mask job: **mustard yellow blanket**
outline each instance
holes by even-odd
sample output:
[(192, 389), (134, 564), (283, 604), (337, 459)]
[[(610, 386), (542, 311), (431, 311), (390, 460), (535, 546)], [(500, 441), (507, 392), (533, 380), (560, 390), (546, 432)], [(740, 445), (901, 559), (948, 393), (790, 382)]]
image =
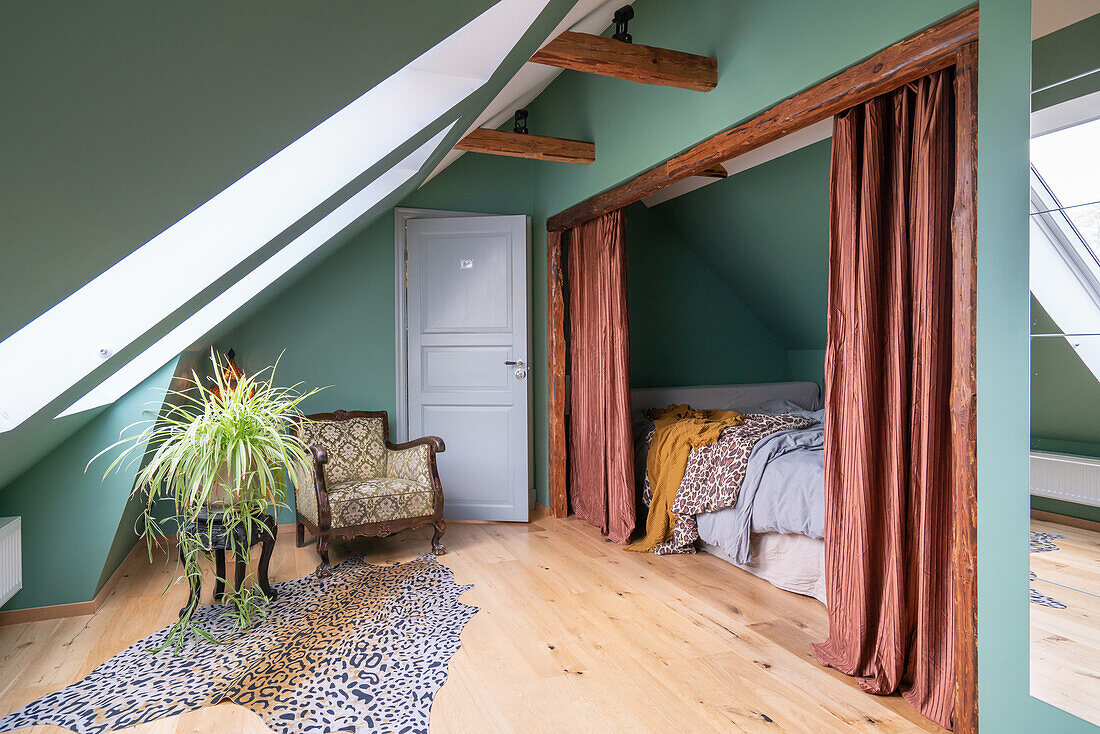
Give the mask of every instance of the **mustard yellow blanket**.
[(671, 509), (684, 474), (691, 449), (715, 443), (725, 427), (743, 424), (743, 417), (735, 411), (694, 410), (686, 404), (672, 405), (658, 413), (654, 418), (655, 431), (647, 459), (647, 471), (652, 497), (646, 522), (646, 536), (626, 549), (631, 551), (649, 552), (670, 538), (676, 521)]

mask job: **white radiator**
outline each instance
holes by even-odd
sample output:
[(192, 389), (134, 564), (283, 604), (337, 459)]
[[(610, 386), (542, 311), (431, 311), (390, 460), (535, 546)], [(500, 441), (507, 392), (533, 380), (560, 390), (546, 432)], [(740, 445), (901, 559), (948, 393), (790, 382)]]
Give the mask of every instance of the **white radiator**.
[(1033, 451), (1030, 455), (1030, 494), (1038, 496), (1100, 507), (1100, 459), (1096, 459), (1056, 453)]
[(19, 517), (0, 518), (0, 606), (7, 602), (22, 586), (21, 522)]

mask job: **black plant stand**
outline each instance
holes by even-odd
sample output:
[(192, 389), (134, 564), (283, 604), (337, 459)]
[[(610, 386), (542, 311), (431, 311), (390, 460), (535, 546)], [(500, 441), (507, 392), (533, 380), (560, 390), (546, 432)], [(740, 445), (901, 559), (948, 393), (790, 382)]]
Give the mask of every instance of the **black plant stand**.
[[(187, 527), (204, 541), (205, 550), (213, 552), (215, 557), (215, 575), (214, 602), (220, 602), (224, 596), (226, 572), (225, 550), (230, 546), (220, 512), (201, 509), (195, 521)], [(233, 530), (236, 547), (251, 547), (257, 543), (262, 544), (258, 568), (258, 585), (270, 601), (276, 599), (277, 593), (271, 588), (268, 577), (269, 564), (274, 548), (277, 530), (276, 519), (265, 513), (253, 518), (252, 537), (246, 537), (245, 528), (239, 525)], [(190, 595), (188, 602), (180, 611), (180, 617), (197, 609), (201, 591), (202, 577), (189, 577)], [(235, 558), (235, 575), (234, 588), (239, 589), (244, 580), (247, 571), (245, 562), (240, 558)], [(260, 525), (266, 526), (266, 530), (260, 529)]]

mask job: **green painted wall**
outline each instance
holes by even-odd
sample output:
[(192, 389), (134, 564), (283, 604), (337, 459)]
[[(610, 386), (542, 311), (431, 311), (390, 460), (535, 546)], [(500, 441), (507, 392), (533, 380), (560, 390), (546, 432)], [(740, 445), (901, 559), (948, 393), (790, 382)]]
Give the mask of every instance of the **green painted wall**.
[(639, 203), (626, 208), (626, 232), (631, 384), (635, 387), (718, 384), (788, 380), (791, 372), (784, 346), (714, 271), (671, 231), (657, 212)]
[[(338, 0), (309, 8), (292, 1), (204, 0), (184, 6), (108, 0), (93, 6), (68, 3), (8, 3), (0, 7), (0, 88), (5, 89), (0, 121), (6, 140), (0, 151), (0, 216), (4, 223), (0, 251), (8, 265), (0, 275), (0, 339), (9, 335), (493, 4), (492, 0), (459, 0), (442, 4), (428, 0)], [(14, 430), (0, 434), (0, 488), (88, 423), (93, 414), (56, 421), (52, 417), (262, 262), (291, 239), (456, 118), (458, 122), (413, 186), (430, 170), (572, 6), (571, 0), (549, 0), (545, 10), (488, 83), (412, 138), (183, 306)], [(294, 269), (275, 290), (307, 270), (308, 265)]]
[[(0, 168), (13, 175), (0, 177), (1, 253), (10, 266), (0, 274), (0, 339), (41, 312), (491, 5), (493, 0), (374, 2), (339, 0), (305, 13), (300, 3), (204, 2), (183, 9), (122, 0), (111, 0), (91, 8), (57, 4), (5, 5), (0, 11), (0, 85), (6, 90), (0, 120), (6, 143), (0, 150)], [(129, 396), (108, 408), (54, 421), (53, 416), (367, 183), (454, 120), (454, 128), (420, 174), (360, 218), (362, 228), (414, 189), (572, 6), (571, 0), (549, 0), (545, 10), (487, 84), (411, 139), (273, 241), (15, 430), (0, 434), (0, 512), (24, 515), (24, 544), (31, 549), (58, 542), (42, 512), (64, 509), (67, 495), (85, 491), (78, 481), (54, 481), (45, 506), (30, 496), (43, 481), (70, 477), (84, 448), (105, 446), (104, 431), (128, 414)], [(47, 552), (27, 563), (28, 588), (8, 604), (21, 607), (88, 600), (131, 547), (134, 506), (123, 501), (86, 516), (88, 553), (70, 570), (54, 572), (64, 565), (60, 556)], [(349, 240), (345, 231), (201, 339), (200, 349), (278, 300), (279, 293)], [(392, 254), (385, 254), (384, 299), (365, 298), (362, 319), (371, 322), (375, 299), (388, 303), (387, 363), (368, 337), (342, 364), (350, 365), (364, 354), (369, 376), (379, 372), (371, 358), (392, 366)], [(322, 327), (317, 353), (294, 356), (286, 363), (290, 374), (342, 336)], [(78, 520), (82, 499), (72, 498), (73, 514), (57, 523), (64, 529)], [(286, 341), (280, 333), (272, 341), (272, 362)], [(306, 302), (302, 328), (316, 329)], [(368, 386), (352, 394), (375, 401)], [(529, 204), (531, 184), (520, 183)], [(504, 178), (501, 189), (509, 195), (513, 186)], [(385, 401), (392, 406), (392, 381)]]
[[(269, 302), (227, 334), (217, 337), (219, 350), (236, 349), (241, 368), (253, 372), (279, 360), (277, 382), (288, 385), (303, 382), (308, 387), (327, 388), (302, 404), (305, 412), (324, 412), (340, 409), (385, 409), (394, 417), (396, 406), (394, 215), (391, 208), (374, 217), (362, 232), (276, 295)], [(430, 182), (406, 196), (401, 206), (497, 214), (531, 214), (532, 161), (467, 154)], [(293, 512), (282, 513), (280, 523), (293, 522)]]
[(1100, 523), (1100, 507), (1078, 504), (1045, 497), (1032, 496), (1030, 503), (1031, 509)]
[[(1096, 457), (1100, 457), (1100, 426), (1095, 417), (1100, 409), (1100, 384), (1065, 341), (1057, 338), (1032, 339), (1031, 360), (1031, 449)], [(1074, 77), (1100, 68), (1100, 14), (1094, 16), (1035, 40), (1032, 45), (1032, 90), (1058, 83), (1054, 88), (1032, 93), (1032, 109), (1037, 110), (1088, 94), (1100, 91), (1100, 72), (1067, 82)], [(1031, 508), (1100, 522), (1100, 508), (1041, 497), (1031, 497)], [(1061, 331), (1033, 297), (1031, 301), (1032, 333), (1057, 333)]]
[(831, 140), (823, 140), (654, 207), (654, 209), (697, 255), (712, 268), (790, 350), (821, 350), (825, 347), (828, 277), (829, 185)]
[[(532, 277), (532, 355), (534, 395), (535, 482), (540, 500), (545, 501), (547, 440), (546, 381), (537, 376), (546, 369), (546, 320), (545, 219), (550, 215), (657, 162), (917, 30), (937, 22), (965, 5), (954, 0), (912, 4), (849, 0), (841, 10), (809, 2), (782, 4), (731, 4), (714, 0), (691, 4), (689, 13), (684, 2), (655, 3), (642, 0), (635, 7), (648, 21), (635, 37), (640, 42), (717, 55), (721, 60), (719, 88), (707, 94), (630, 83), (566, 71), (530, 106), (532, 131), (597, 140), (597, 160), (591, 167), (552, 163), (528, 164), (467, 156), (401, 203), (408, 206), (503, 213), (528, 213), (533, 216)], [(821, 379), (814, 352), (824, 344), (799, 341), (786, 347), (806, 346), (788, 355), (787, 375), (796, 364), (800, 376)], [(274, 355), (306, 318), (303, 314), (289, 329), (271, 333), (267, 354)], [(798, 37), (801, 52), (793, 56), (779, 40)], [(392, 312), (380, 317), (382, 340), (389, 337)], [(520, 194), (523, 181), (514, 177), (517, 169), (531, 177), (532, 189)], [(390, 268), (373, 282), (392, 290)], [(320, 265), (310, 277), (330, 277), (327, 265)], [(393, 249), (388, 236), (381, 236), (377, 248)], [(824, 291), (825, 281), (821, 279), (806, 286)], [(381, 380), (393, 384), (392, 367)], [(822, 156), (825, 145), (805, 154)], [(808, 192), (816, 185), (806, 178)], [(823, 228), (815, 235), (823, 242)]]
[(0, 336), (8, 335), (107, 268), (494, 3), (490, 0), (371, 2), (336, 0), (313, 6), (281, 0), (274, 2), (203, 0), (186, 4), (110, 0), (100, 3), (5, 3), (0, 18), (0, 82), (5, 100), (0, 116), (6, 144), (0, 149), (0, 200), (13, 217), (5, 217), (4, 243), (23, 253), (5, 269), (0, 296)]
[[(1100, 383), (1064, 337), (1031, 337), (1031, 446), (1034, 449), (1078, 454), (1100, 458)], [(1031, 302), (1032, 334), (1056, 334), (1062, 332), (1033, 296)], [(1100, 339), (1099, 335), (1083, 339)]]
[(1029, 520), (1028, 465), (1029, 415), (1028, 182), (1028, 151), (1030, 95), (1030, 3), (1026, 0), (1002, 0), (982, 4), (979, 44), (977, 310), (978, 445), (977, 450), (978, 502), (978, 623), (979, 705), (982, 731), (1013, 734), (1043, 729), (1068, 734), (1096, 731), (1096, 727), (1029, 696), (1028, 654), (1029, 624), (1028, 582), (1029, 556), (1026, 542)]
[(791, 380), (816, 382), (820, 388), (824, 389), (824, 374), (825, 352), (824, 348), (816, 350), (788, 350), (788, 357), (791, 373)]
[(828, 275), (829, 176), (831, 140), (824, 140), (658, 205), (652, 209), (687, 246), (719, 278), (786, 347), (789, 379), (823, 383)]
[[(1064, 337), (1031, 336), (1031, 449), (1100, 458), (1100, 383)], [(1077, 518), (1100, 521), (1100, 508), (1032, 495), (1030, 508)], [(1063, 333), (1036, 298), (1031, 296), (1031, 331), (1032, 335)], [(1100, 339), (1097, 335), (1085, 339)]]
[(128, 499), (140, 461), (129, 470), (102, 477), (110, 459), (100, 459), (85, 474), (85, 468), (94, 456), (118, 439), (121, 431), (136, 422), (155, 419), (163, 409), (166, 392), (176, 373), (186, 362), (185, 356), (173, 360), (55, 449), (47, 461), (41, 462), (12, 482), (0, 495), (0, 516), (21, 516), (23, 543), (23, 588), (2, 608), (13, 609), (86, 601), (90, 600), (137, 541), (131, 523), (126, 526)]
[[(547, 216), (606, 188), (907, 35), (965, 7), (960, 0), (914, 3), (847, 0), (840, 2), (741, 3), (638, 0), (634, 8), (647, 21), (634, 30), (636, 41), (717, 55), (722, 61), (719, 88), (705, 95), (565, 72), (531, 108), (534, 131), (597, 140), (598, 160), (590, 167), (540, 163), (534, 170), (531, 191), (517, 191), (524, 185), (506, 177), (517, 170), (502, 162), (473, 163), (469, 155), (408, 200), (420, 206), (534, 214), (532, 299), (535, 383), (536, 483), (545, 488), (546, 448), (545, 371), (545, 251), (541, 234)], [(991, 0), (982, 7), (980, 62), (978, 176), (978, 257), (979, 697), (983, 731), (1015, 733), (1044, 729), (1073, 733), (1096, 729), (1028, 696), (1027, 501), (1028, 406), (1027, 199), (1027, 150), (1030, 79), (1030, 4), (1025, 0)], [(328, 354), (338, 353), (346, 325), (392, 332), (392, 312), (377, 314), (347, 309), (351, 316), (335, 325), (311, 324), (307, 314), (318, 305), (302, 298), (300, 311), (267, 339), (272, 351), (309, 328), (329, 330)], [(380, 242), (355, 241), (357, 246), (393, 248), (384, 223), (368, 229)], [(309, 277), (329, 280), (337, 275), (325, 263)], [(326, 297), (354, 303), (347, 293), (330, 290)], [(363, 372), (352, 364), (347, 371), (353, 378)]]
[[(326, 388), (302, 403), (304, 412), (329, 412), (340, 408), (386, 410), (392, 415), (395, 409), (394, 364), (393, 233), (392, 220), (382, 216), (325, 261), (323, 272), (311, 271), (285, 289), (249, 320), (217, 341), (220, 351), (236, 350), (239, 366), (250, 373), (278, 363), (275, 381), (284, 385), (303, 383), (302, 389)], [(280, 514), (279, 523), (294, 522), (294, 513), (290, 509)], [(293, 497), (287, 502), (293, 509)]]
[(1049, 90), (1035, 92), (1032, 97), (1032, 109), (1037, 110), (1100, 90), (1100, 72), (1066, 82), (1074, 77), (1100, 69), (1100, 18), (1098, 14), (1033, 41), (1032, 74), (1032, 89), (1038, 90), (1053, 84), (1059, 85)]

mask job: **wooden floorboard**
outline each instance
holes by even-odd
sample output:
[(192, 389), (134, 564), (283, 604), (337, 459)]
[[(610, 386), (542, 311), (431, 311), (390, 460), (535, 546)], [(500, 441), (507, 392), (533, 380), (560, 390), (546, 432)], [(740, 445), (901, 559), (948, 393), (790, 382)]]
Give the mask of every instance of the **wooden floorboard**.
[[(917, 714), (897, 696), (877, 697), (862, 693), (852, 679), (815, 664), (808, 646), (827, 635), (826, 608), (815, 600), (784, 592), (710, 555), (661, 557), (625, 552), (579, 520), (540, 517), (527, 524), (453, 524), (445, 539), (450, 553), (440, 559), (454, 571), (458, 583), (476, 585), (461, 600), (481, 608), (462, 634), (462, 647), (451, 662), (449, 680), (436, 697), (431, 719), (433, 734), (479, 731), (722, 732), (890, 732), (945, 731)], [(171, 621), (186, 596), (181, 588), (160, 595), (175, 566), (149, 565), (143, 550), (128, 557), (112, 592), (94, 615), (0, 627), (0, 715), (79, 679), (104, 660)], [(250, 733), (268, 731), (258, 717), (233, 703), (221, 705), (126, 730), (146, 734), (221, 731)], [(409, 560), (428, 549), (430, 532), (425, 530), (333, 547), (334, 562), (352, 550), (366, 552), (369, 561)], [(291, 536), (281, 535), (270, 570), (274, 582), (310, 573), (318, 561), (312, 548), (296, 549)], [(62, 730), (41, 727), (24, 731), (53, 732)]]
[(1066, 610), (1030, 604), (1030, 689), (1033, 696), (1095, 724), (1100, 724), (1100, 532), (1044, 519), (1031, 518), (1031, 530), (1067, 536), (1053, 541), (1059, 550), (1031, 553), (1031, 569), (1038, 577), (1031, 583), (1034, 589), (1066, 605)]

